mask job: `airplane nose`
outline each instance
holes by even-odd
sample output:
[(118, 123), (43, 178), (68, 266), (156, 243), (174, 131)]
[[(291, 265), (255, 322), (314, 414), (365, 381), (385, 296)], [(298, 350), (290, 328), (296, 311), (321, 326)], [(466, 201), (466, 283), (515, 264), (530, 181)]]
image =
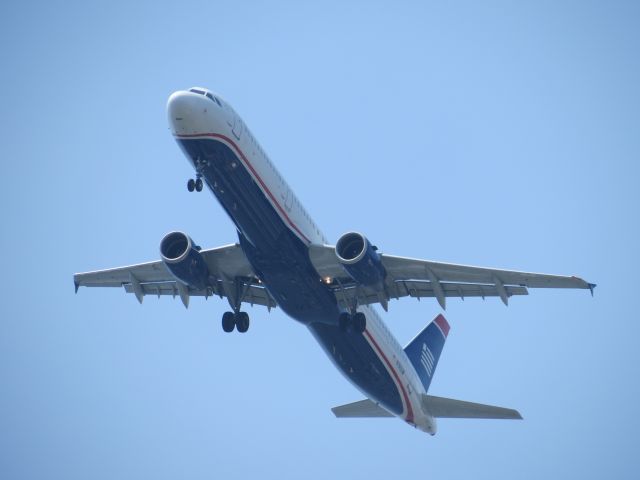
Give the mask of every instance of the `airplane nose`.
[(173, 93), (169, 98), (167, 102), (167, 115), (170, 128), (174, 136), (185, 135), (193, 135), (207, 133), (214, 131), (224, 124), (224, 112), (221, 102), (214, 97), (210, 92), (193, 89), (188, 91), (178, 91)]
[(190, 92), (180, 91), (175, 92), (168, 98), (167, 109), (168, 120), (174, 134), (179, 134), (186, 128), (186, 124), (193, 118), (195, 110), (193, 95)]

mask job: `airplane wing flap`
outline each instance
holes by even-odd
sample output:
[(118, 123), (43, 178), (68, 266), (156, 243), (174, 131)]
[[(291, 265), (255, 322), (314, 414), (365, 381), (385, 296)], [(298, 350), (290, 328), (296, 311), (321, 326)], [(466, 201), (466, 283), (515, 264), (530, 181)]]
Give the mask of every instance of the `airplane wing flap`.
[[(241, 302), (252, 306), (259, 305), (271, 308), (275, 308), (277, 305), (275, 301), (264, 287), (258, 285), (248, 284), (244, 283), (244, 293)], [(140, 285), (143, 295), (170, 296), (176, 297), (180, 294), (178, 285), (176, 281), (164, 281), (160, 282), (142, 283)], [(188, 292), (189, 296), (209, 297), (217, 294), (210, 291), (189, 289)], [(136, 293), (132, 283), (124, 283), (124, 288), (127, 293)], [(220, 295), (224, 297), (223, 289), (219, 289)]]
[[(464, 299), (466, 297), (496, 297), (500, 295), (496, 286), (491, 284), (474, 284), (464, 283), (442, 282), (441, 286), (446, 297), (459, 297)], [(432, 283), (428, 281), (416, 280), (399, 280), (392, 283), (398, 296), (409, 296), (417, 298), (432, 297), (437, 296)], [(528, 295), (527, 288), (520, 286), (505, 286), (505, 290), (508, 296), (519, 295)]]
[[(398, 299), (403, 297), (422, 298), (433, 298), (438, 297), (431, 282), (419, 280), (397, 280), (386, 283), (387, 291), (390, 298)], [(449, 283), (440, 283), (445, 297), (457, 297), (463, 299), (469, 297), (499, 297), (500, 293), (495, 285), (483, 284)], [(381, 302), (380, 294), (372, 291), (360, 288), (354, 285), (336, 288), (335, 295), (342, 307), (347, 308), (356, 300), (359, 305), (369, 305)], [(507, 297), (515, 295), (528, 295), (527, 288), (519, 286), (504, 286)]]

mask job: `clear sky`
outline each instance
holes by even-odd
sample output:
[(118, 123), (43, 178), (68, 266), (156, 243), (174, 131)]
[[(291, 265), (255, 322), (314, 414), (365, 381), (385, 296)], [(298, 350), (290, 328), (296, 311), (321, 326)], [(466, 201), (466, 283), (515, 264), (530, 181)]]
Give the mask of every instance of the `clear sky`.
[[(445, 2), (141, 2), (24, 2), (0, 4), (0, 107), (2, 299), (0, 306), (0, 477), (4, 479), (347, 478), (637, 478), (640, 319), (638, 314), (640, 135), (640, 3), (619, 1)], [(305, 329), (279, 311), (250, 310), (253, 325), (247, 335), (222, 333), (219, 319), (228, 306), (218, 299), (194, 300), (188, 311), (176, 299), (147, 297), (142, 306), (120, 289), (73, 291), (72, 273), (157, 259), (159, 240), (168, 230), (183, 229), (204, 247), (236, 242), (234, 228), (211, 194), (188, 194), (184, 183), (193, 173), (169, 134), (164, 105), (171, 92), (197, 85), (209, 87), (233, 104), (330, 239), (351, 229), (362, 231), (384, 252), (429, 259), (580, 276), (599, 285), (593, 299), (584, 291), (531, 291), (529, 297), (513, 298), (507, 309), (496, 299), (449, 300), (446, 315), (453, 326), (431, 388), (433, 394), (517, 408), (525, 416), (522, 422), (442, 420), (433, 439), (396, 420), (336, 420), (329, 411), (331, 406), (360, 399), (361, 394), (337, 372)], [(403, 344), (440, 312), (436, 300), (393, 302), (384, 319)]]

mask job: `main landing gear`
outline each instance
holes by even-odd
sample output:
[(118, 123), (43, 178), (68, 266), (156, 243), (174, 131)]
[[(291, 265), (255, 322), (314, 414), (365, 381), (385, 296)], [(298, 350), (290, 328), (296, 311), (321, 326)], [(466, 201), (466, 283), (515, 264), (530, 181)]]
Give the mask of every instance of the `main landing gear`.
[(238, 312), (236, 313), (228, 311), (223, 314), (222, 321), (222, 327), (224, 331), (228, 333), (232, 332), (236, 327), (239, 333), (245, 333), (248, 331), (250, 322), (249, 315), (245, 312)]
[(339, 317), (339, 326), (341, 331), (346, 332), (350, 330), (359, 333), (363, 333), (366, 328), (366, 318), (363, 312), (356, 312), (355, 314), (351, 314), (347, 312), (342, 312)]
[(193, 192), (194, 190), (198, 192), (201, 192), (203, 188), (203, 182), (201, 177), (199, 173), (196, 179), (189, 179), (187, 183), (187, 188), (189, 192)]

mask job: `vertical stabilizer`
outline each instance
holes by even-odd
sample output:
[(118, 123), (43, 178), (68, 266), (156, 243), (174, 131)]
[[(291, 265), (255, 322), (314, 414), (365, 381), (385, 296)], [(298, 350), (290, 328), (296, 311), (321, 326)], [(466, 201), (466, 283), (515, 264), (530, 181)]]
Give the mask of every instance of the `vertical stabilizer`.
[(439, 315), (425, 328), (403, 349), (416, 370), (421, 380), (426, 392), (428, 390), (450, 328), (449, 324), (443, 315)]

